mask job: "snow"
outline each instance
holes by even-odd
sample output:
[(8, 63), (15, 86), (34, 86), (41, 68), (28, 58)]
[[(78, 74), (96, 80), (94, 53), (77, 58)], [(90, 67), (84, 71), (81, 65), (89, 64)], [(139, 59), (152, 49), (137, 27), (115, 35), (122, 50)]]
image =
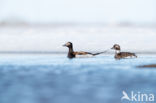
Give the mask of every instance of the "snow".
[(125, 26), (127, 27), (121, 26), (97, 26), (67, 25), (58, 25), (56, 26), (1, 26), (0, 29), (0, 51), (41, 51), (62, 52), (66, 52), (67, 48), (62, 47), (63, 44), (69, 41), (73, 42), (74, 48), (75, 50), (86, 51), (103, 51), (110, 48), (116, 43), (121, 45), (122, 50), (125, 50), (137, 52), (137, 51), (144, 52), (155, 52), (156, 50), (156, 31), (155, 27), (149, 27), (129, 26)]

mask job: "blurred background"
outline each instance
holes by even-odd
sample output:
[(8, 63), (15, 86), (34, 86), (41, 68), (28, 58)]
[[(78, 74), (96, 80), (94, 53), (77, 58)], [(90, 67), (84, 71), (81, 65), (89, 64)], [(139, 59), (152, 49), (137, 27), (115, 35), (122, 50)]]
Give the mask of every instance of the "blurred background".
[(79, 0), (75, 1), (71, 0), (24, 0), (0, 0), (0, 51), (3, 52), (65, 52), (67, 48), (62, 48), (61, 45), (68, 41), (73, 42), (76, 50), (101, 51), (109, 48), (115, 43), (120, 44), (123, 49), (138, 52), (145, 52), (152, 53), (156, 51), (156, 47), (154, 45), (156, 42), (156, 1), (154, 0), (91, 0)]
[[(144, 69), (137, 67), (141, 65), (156, 64), (156, 55), (144, 55), (144, 53), (149, 54), (156, 54), (156, 0), (0, 0), (0, 103), (78, 103), (118, 103), (123, 102), (128, 103), (125, 101), (121, 101), (122, 93), (124, 90), (130, 96), (132, 90), (138, 97), (136, 103), (140, 100), (139, 95), (146, 94), (148, 95), (147, 99), (152, 97), (148, 93), (156, 94), (156, 71), (150, 68)], [(70, 59), (66, 58), (67, 52), (67, 48), (61, 46), (69, 41), (73, 42), (75, 51), (86, 51), (95, 53), (109, 49), (109, 54), (115, 52), (110, 50), (110, 49), (115, 43), (120, 44), (122, 50), (136, 53), (138, 57), (137, 59), (130, 59), (114, 60), (114, 54), (108, 55), (106, 54), (91, 58)], [(54, 53), (60, 53), (59, 55)]]

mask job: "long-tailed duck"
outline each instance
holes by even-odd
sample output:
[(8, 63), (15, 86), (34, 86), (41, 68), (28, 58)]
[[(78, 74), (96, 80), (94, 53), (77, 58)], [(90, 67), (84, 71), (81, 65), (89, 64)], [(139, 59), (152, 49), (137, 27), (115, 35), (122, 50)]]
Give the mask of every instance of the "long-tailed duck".
[(118, 59), (130, 57), (130, 58), (135, 57), (137, 58), (138, 57), (134, 54), (136, 53), (124, 52), (120, 52), (120, 50), (121, 50), (119, 45), (118, 44), (114, 44), (114, 46), (110, 49), (114, 49), (115, 51), (115, 57), (114, 55), (115, 59)]
[(71, 42), (67, 42), (67, 43), (62, 46), (64, 46), (69, 48), (68, 54), (67, 57), (69, 58), (82, 57), (90, 57), (104, 53), (104, 52), (95, 53), (85, 52), (82, 51), (78, 52), (74, 52), (73, 48), (73, 44)]

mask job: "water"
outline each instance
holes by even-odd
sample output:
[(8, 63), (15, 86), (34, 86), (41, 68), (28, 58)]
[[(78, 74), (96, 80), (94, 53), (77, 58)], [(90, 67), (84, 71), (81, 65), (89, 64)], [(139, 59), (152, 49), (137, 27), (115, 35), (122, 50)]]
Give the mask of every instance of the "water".
[(91, 58), (67, 59), (65, 54), (60, 55), (56, 54), (50, 55), (15, 55), (1, 55), (0, 58), (0, 103), (121, 103), (122, 92), (123, 90), (127, 92), (134, 91), (144, 93), (151, 93), (156, 94), (156, 70), (148, 68), (144, 69), (140, 68), (136, 68), (136, 66), (144, 64), (150, 64), (155, 63), (156, 59), (156, 55), (137, 55), (140, 57), (135, 59), (131, 59), (115, 60), (112, 55), (104, 55), (98, 56)]

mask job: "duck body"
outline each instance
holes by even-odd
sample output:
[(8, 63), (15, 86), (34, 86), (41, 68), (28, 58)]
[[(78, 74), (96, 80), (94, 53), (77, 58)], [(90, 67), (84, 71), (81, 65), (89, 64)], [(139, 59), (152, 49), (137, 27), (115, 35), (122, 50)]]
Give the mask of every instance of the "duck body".
[(136, 53), (124, 52), (119, 52), (121, 53), (116, 53), (114, 57), (115, 57), (115, 59), (127, 58), (138, 57), (134, 54)]
[(116, 44), (110, 49), (114, 49), (115, 50), (115, 54), (114, 58), (116, 59), (129, 58), (133, 58), (133, 57), (137, 58), (138, 57), (134, 54), (136, 53), (126, 52), (120, 52), (120, 46), (117, 44)]
[(75, 57), (74, 53), (68, 53), (67, 57), (70, 58), (75, 58)]
[(92, 57), (93, 55), (91, 53), (87, 52), (79, 51), (81, 52), (68, 52), (68, 53), (67, 57), (70, 58), (82, 58), (85, 57), (83, 58), (88, 57)]
[(68, 53), (67, 57), (71, 59), (74, 58), (83, 58), (84, 56), (84, 58), (88, 57), (92, 57), (96, 55), (98, 55), (103, 53), (105, 52), (95, 53), (95, 54), (88, 52), (81, 51), (79, 52), (74, 52), (72, 43), (71, 42), (68, 42), (62, 46), (68, 47), (69, 50)]

